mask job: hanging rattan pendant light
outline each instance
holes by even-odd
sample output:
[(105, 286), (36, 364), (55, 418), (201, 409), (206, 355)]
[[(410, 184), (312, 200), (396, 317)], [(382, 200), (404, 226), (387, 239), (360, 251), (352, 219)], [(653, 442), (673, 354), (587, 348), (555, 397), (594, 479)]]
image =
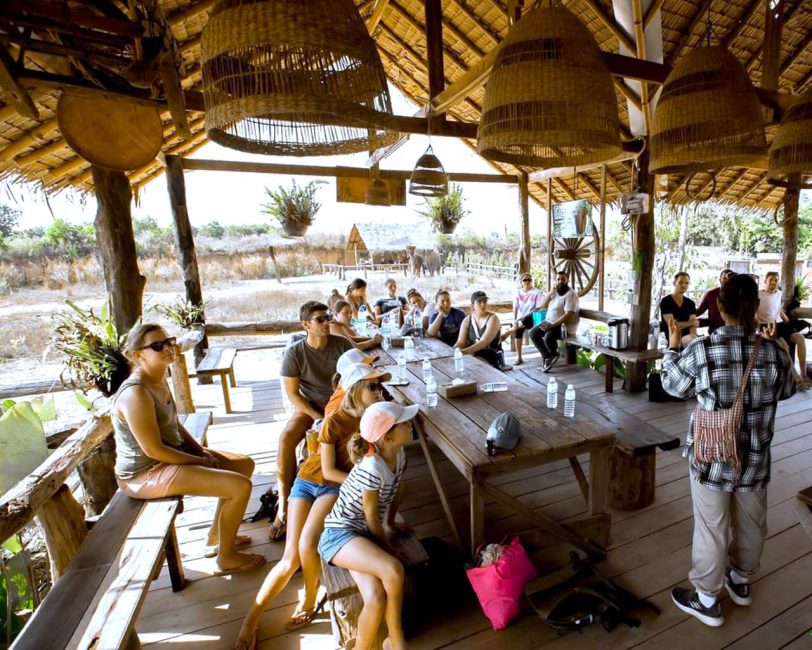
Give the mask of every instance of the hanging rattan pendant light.
[(620, 153), (618, 105), (610, 75), (601, 58), (598, 46), (589, 30), (565, 7), (537, 6), (523, 16), (509, 32), (498, 54), (487, 84), (479, 127), (477, 149), (482, 156), (491, 160), (546, 168), (572, 166), (604, 161)]
[(427, 197), (440, 197), (448, 195), (448, 177), (441, 162), (433, 152), (432, 146), (430, 144), (426, 151), (417, 161), (411, 176), (408, 190), (410, 194)]
[(330, 155), (372, 150), (393, 143), (399, 134), (386, 126), (393, 113), (385, 75), (376, 47), (352, 0), (218, 0), (202, 35), (201, 54), (207, 135), (211, 140), (228, 147), (247, 152), (283, 155)]
[(391, 200), (388, 186), (386, 182), (378, 176), (376, 176), (370, 181), (366, 196), (365, 204), (368, 205), (388, 207), (391, 206)]
[(786, 187), (796, 187), (812, 189), (812, 90), (797, 98), (784, 114), (777, 130), (770, 149), (767, 179), (770, 183)]
[(650, 142), (651, 150), (651, 171), (658, 173), (687, 173), (703, 170), (710, 170), (732, 165), (743, 166), (765, 155), (766, 145), (762, 115), (758, 99), (751, 82), (744, 68), (734, 55), (721, 46), (703, 46), (693, 50), (677, 63), (663, 85), (654, 117)]

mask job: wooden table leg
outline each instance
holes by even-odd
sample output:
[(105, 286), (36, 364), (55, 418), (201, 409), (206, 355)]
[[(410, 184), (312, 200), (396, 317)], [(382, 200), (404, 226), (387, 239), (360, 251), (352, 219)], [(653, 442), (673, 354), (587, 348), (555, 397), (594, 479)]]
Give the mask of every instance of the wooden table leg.
[(604, 354), (605, 360), (605, 392), (612, 393), (613, 391), (613, 384), (614, 362), (614, 358)]
[(475, 558), (477, 547), (484, 541), (485, 533), (485, 504), (484, 495), (480, 486), (473, 478), (470, 483), (470, 514), (471, 542), (471, 557)]
[(222, 373), (224, 374), (220, 374), (220, 379), (222, 387), (226, 413), (231, 413), (232, 411), (228, 383), (228, 378), (227, 373)]
[(236, 381), (233, 367), (232, 366), (229, 370), (229, 377), (231, 384), (232, 387), (236, 387), (237, 385)]
[(591, 451), (590, 458), (590, 484), (588, 504), (590, 515), (608, 513), (608, 502), (610, 489), (611, 457), (612, 446), (607, 444)]
[(181, 591), (184, 587), (186, 581), (179, 548), (174, 521), (170, 526), (166, 541), (165, 550), (166, 559), (173, 592)]

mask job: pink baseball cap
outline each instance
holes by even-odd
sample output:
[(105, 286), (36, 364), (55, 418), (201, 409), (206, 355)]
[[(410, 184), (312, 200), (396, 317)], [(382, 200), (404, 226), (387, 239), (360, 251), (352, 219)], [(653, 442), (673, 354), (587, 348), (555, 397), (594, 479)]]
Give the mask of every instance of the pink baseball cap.
[(419, 405), (402, 406), (394, 402), (379, 402), (369, 406), (364, 413), (360, 422), (360, 433), (361, 437), (373, 444), (379, 440), (397, 424), (412, 420), (419, 411)]

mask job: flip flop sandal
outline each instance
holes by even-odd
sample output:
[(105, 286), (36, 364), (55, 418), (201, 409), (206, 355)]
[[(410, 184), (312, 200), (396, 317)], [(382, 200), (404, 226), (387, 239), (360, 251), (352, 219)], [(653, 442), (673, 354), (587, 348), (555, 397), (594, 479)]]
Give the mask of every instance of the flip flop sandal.
[(297, 608), (291, 616), (286, 626), (286, 631), (294, 631), (310, 625), (315, 617), (322, 611), (327, 601), (327, 594), (324, 594), (320, 600), (314, 608), (308, 610)]
[(255, 650), (257, 641), (257, 635), (255, 632), (250, 640), (246, 640), (238, 637), (237, 641), (235, 643), (234, 650)]
[[(235, 549), (239, 548), (243, 548), (249, 546), (252, 542), (251, 536), (242, 535), (238, 535), (233, 546)], [(217, 556), (219, 552), (219, 545), (214, 545), (209, 550), (204, 553), (203, 558), (212, 558)]]
[(265, 556), (258, 554), (252, 554), (250, 559), (235, 567), (228, 569), (219, 569), (215, 570), (214, 575), (219, 576), (227, 575), (241, 571), (254, 569), (262, 566), (267, 562), (267, 558)]
[(281, 522), (279, 523), (275, 522), (270, 525), (269, 530), (269, 540), (272, 542), (279, 542), (285, 540), (286, 532), (286, 522)]

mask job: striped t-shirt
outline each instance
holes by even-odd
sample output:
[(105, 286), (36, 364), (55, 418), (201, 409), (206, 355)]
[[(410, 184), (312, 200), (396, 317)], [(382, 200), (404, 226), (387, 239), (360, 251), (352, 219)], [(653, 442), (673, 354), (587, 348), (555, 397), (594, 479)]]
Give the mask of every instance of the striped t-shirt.
[(386, 463), (377, 453), (371, 456), (365, 456), (351, 471), (341, 486), (339, 496), (332, 510), (325, 520), (325, 528), (333, 528), (357, 530), (363, 532), (369, 531), (363, 509), (363, 491), (374, 491), (379, 493), (378, 504), (378, 513), (379, 521), (384, 522), (387, 511), (397, 492), (405, 466), (405, 453), (402, 449), (398, 452), (394, 474), (389, 468)]

